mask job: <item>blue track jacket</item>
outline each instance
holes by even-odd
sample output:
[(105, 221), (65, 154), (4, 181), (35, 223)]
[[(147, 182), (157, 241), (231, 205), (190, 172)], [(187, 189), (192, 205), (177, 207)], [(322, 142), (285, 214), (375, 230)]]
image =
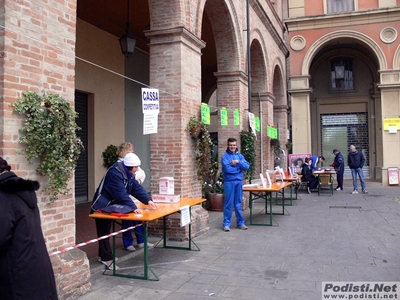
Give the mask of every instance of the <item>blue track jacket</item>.
[[(222, 157), (221, 161), (224, 181), (230, 181), (243, 180), (243, 176), (244, 176), (243, 172), (248, 170), (250, 166), (250, 165), (246, 160), (243, 155), (239, 153), (238, 149), (236, 149), (235, 153), (232, 153), (228, 147), (226, 151)], [(239, 160), (239, 163), (233, 166), (229, 164), (233, 160)]]

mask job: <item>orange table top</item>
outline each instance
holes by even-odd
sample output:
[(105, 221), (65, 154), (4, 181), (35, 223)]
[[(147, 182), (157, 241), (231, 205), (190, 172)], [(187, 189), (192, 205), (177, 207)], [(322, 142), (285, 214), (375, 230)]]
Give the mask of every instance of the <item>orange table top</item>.
[(156, 203), (159, 209), (152, 209), (147, 205), (140, 202), (135, 202), (136, 205), (143, 210), (143, 214), (130, 213), (126, 216), (118, 217), (120, 216), (115, 216), (105, 213), (100, 213), (96, 212), (88, 216), (92, 218), (120, 220), (148, 221), (153, 221), (176, 212), (180, 211), (180, 208), (187, 205), (192, 206), (199, 204), (205, 201), (207, 199), (197, 198), (181, 198), (179, 203)]
[(255, 187), (243, 187), (243, 191), (252, 192), (278, 192), (287, 187), (291, 186), (293, 184), (290, 182), (276, 182), (271, 185), (267, 185), (265, 188), (261, 186)]
[(296, 177), (287, 177), (282, 180), (284, 181), (300, 181), (303, 176), (304, 175), (299, 175)]

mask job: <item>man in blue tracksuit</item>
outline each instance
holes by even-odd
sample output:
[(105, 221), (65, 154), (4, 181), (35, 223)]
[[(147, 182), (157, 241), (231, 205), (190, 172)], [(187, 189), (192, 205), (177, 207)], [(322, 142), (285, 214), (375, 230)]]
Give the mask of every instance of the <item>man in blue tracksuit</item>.
[(227, 149), (221, 160), (222, 170), (224, 181), (224, 192), (225, 196), (224, 203), (224, 209), (223, 230), (228, 232), (230, 229), (232, 214), (232, 209), (234, 206), (237, 222), (237, 228), (244, 230), (248, 229), (242, 214), (242, 188), (244, 172), (249, 169), (250, 165), (245, 159), (243, 155), (238, 152), (237, 145), (237, 141), (234, 137), (227, 140)]

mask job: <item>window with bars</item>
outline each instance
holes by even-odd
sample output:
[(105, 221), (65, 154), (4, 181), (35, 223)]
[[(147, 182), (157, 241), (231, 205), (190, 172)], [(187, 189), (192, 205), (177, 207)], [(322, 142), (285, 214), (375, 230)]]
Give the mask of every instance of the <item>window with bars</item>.
[(337, 13), (354, 11), (354, 0), (327, 0), (327, 13), (330, 14)]
[(350, 57), (342, 57), (336, 58), (331, 60), (330, 64), (331, 80), (331, 85), (330, 89), (333, 91), (345, 91), (354, 90), (353, 63), (353, 59)]

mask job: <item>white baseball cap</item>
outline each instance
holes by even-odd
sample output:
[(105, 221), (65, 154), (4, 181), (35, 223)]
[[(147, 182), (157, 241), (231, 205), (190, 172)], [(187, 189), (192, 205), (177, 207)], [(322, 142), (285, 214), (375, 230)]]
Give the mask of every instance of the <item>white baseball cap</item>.
[(133, 167), (140, 166), (141, 164), (141, 162), (139, 158), (136, 154), (132, 153), (127, 153), (123, 160), (124, 165), (128, 167)]

